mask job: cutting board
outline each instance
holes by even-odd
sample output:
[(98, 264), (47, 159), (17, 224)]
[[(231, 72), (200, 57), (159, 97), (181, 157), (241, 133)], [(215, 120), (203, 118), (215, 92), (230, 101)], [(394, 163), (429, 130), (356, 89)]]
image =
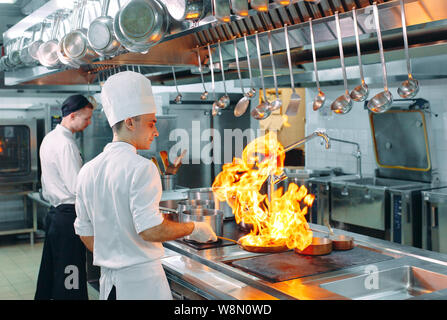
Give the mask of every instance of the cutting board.
[(272, 254), (243, 259), (232, 262), (232, 265), (249, 273), (264, 279), (270, 282), (280, 282), (337, 270), (358, 265), (366, 265), (388, 260), (393, 258), (389, 256), (355, 246), (352, 250), (344, 251), (332, 251), (332, 254), (321, 256), (307, 256), (298, 254), (293, 251), (289, 251), (282, 253)]

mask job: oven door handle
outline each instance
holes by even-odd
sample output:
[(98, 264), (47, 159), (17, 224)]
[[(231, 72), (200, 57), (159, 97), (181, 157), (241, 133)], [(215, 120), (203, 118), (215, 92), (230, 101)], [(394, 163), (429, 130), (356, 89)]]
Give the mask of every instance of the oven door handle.
[(438, 220), (437, 222), (438, 214), (438, 207), (432, 206), (431, 209), (431, 228), (437, 228), (438, 226)]
[(411, 214), (410, 210), (411, 210), (410, 202), (407, 202), (406, 207), (406, 209), (407, 213), (406, 211), (407, 217), (407, 223), (411, 223)]

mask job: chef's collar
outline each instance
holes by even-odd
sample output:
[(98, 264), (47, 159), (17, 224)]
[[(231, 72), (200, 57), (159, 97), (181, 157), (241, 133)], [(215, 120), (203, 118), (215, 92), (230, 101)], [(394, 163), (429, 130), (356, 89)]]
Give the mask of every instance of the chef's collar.
[(60, 130), (65, 136), (72, 138), (73, 136), (73, 132), (67, 128), (60, 124), (57, 124), (56, 129)]
[(111, 148), (123, 148), (125, 149), (132, 150), (132, 152), (137, 153), (137, 149), (131, 144), (123, 141), (114, 141), (116, 142), (111, 142), (107, 144), (104, 148), (104, 151)]

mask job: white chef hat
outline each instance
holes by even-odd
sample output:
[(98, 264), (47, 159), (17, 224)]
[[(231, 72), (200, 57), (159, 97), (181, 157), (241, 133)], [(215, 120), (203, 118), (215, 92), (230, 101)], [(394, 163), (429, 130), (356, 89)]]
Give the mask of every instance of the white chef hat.
[(120, 121), (124, 120), (131, 117), (138, 116), (143, 114), (156, 113), (156, 107), (150, 80), (141, 74), (130, 71), (124, 71), (111, 76), (107, 80), (104, 84), (101, 93), (101, 97), (103, 108), (110, 126), (111, 127)]

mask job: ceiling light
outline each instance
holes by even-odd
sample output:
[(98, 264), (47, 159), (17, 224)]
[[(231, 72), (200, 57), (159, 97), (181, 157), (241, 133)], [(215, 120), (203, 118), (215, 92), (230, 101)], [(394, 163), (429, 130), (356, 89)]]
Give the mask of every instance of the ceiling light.
[(0, 4), (13, 4), (18, 0), (0, 0)]

